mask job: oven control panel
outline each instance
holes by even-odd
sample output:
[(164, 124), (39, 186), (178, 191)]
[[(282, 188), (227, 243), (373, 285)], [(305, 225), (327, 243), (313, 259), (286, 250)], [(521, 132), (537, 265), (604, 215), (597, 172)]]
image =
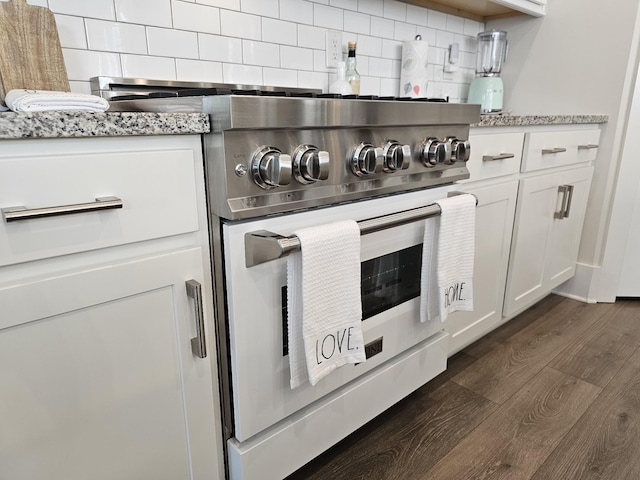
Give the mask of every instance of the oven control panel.
[(332, 128), (253, 130), (230, 130), (207, 138), (217, 142), (216, 148), (206, 150), (225, 153), (207, 160), (207, 173), (210, 177), (224, 178), (224, 183), (215, 182), (212, 205), (220, 207), (219, 216), (234, 220), (361, 199), (373, 196), (441, 185), (470, 177), (465, 163), (469, 159), (471, 146), (468, 140), (469, 126), (444, 125), (433, 127)]

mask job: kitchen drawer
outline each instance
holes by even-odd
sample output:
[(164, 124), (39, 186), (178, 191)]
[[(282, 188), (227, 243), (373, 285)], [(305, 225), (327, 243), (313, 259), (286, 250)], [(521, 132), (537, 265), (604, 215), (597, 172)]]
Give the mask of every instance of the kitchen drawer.
[(548, 168), (595, 160), (597, 153), (600, 135), (600, 129), (590, 129), (586, 130), (549, 131), (541, 132), (531, 132), (526, 135), (523, 161), (522, 166), (522, 172), (528, 172)]
[(518, 173), (520, 169), (523, 148), (524, 136), (523, 132), (492, 134), (474, 134), (472, 130), (469, 139), (471, 147), (471, 155), (467, 165), (470, 172), (470, 179), (466, 181), (474, 181)]
[[(0, 226), (0, 266), (196, 231), (199, 229), (194, 154), (190, 149), (73, 154), (65, 153), (37, 156), (0, 158), (0, 209), (21, 206), (31, 209), (74, 206), (69, 213), (49, 217), (8, 221), (5, 209)], [(121, 208), (77, 213), (76, 205), (93, 204), (98, 197), (115, 197), (123, 202)]]

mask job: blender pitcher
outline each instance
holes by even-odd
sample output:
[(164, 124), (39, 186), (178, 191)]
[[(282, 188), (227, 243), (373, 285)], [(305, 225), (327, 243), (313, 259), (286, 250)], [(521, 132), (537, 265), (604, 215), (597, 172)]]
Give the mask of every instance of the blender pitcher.
[(467, 103), (479, 103), (481, 107), (481, 113), (498, 113), (502, 111), (504, 89), (500, 73), (507, 54), (508, 44), (505, 31), (495, 30), (478, 33), (477, 40), (476, 76), (471, 83)]

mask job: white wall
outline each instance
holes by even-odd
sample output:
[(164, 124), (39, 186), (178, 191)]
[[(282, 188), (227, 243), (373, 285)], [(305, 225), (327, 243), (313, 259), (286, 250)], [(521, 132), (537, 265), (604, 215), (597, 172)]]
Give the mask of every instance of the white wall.
[[(579, 257), (579, 274), (575, 280), (564, 286), (567, 292), (582, 298), (594, 300), (592, 291), (597, 280), (597, 270), (602, 264), (620, 154), (622, 135), (634, 80), (635, 61), (631, 53), (635, 40), (634, 32), (639, 0), (616, 1), (614, 7), (595, 0), (549, 0), (546, 17), (537, 19), (529, 18), (505, 19), (486, 23), (488, 28), (507, 29), (510, 46), (509, 58), (504, 67), (505, 108), (515, 113), (540, 114), (609, 114), (609, 122), (604, 126), (586, 217)], [(593, 278), (579, 278), (581, 274)]]
[[(440, 97), (449, 96), (454, 103), (465, 99), (475, 66), (475, 36), (485, 27), (482, 23), (391, 0), (28, 0), (34, 4), (48, 6), (55, 14), (68, 74), (73, 91), (90, 92), (88, 78), (99, 75), (320, 88), (327, 92), (334, 71), (325, 66), (325, 34), (329, 29), (341, 32), (344, 49), (348, 41), (356, 39), (362, 94), (398, 95), (402, 41), (413, 40), (417, 34), (430, 43), (429, 96)], [(442, 71), (449, 44), (460, 44), (461, 55), (458, 72), (451, 74)]]

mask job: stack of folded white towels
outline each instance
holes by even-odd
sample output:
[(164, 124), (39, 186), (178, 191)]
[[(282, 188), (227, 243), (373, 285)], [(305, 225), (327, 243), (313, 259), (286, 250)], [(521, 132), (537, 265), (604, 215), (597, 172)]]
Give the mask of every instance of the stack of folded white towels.
[(17, 112), (105, 112), (109, 107), (108, 101), (98, 96), (86, 94), (70, 92), (15, 89), (7, 92), (4, 101), (8, 109)]

